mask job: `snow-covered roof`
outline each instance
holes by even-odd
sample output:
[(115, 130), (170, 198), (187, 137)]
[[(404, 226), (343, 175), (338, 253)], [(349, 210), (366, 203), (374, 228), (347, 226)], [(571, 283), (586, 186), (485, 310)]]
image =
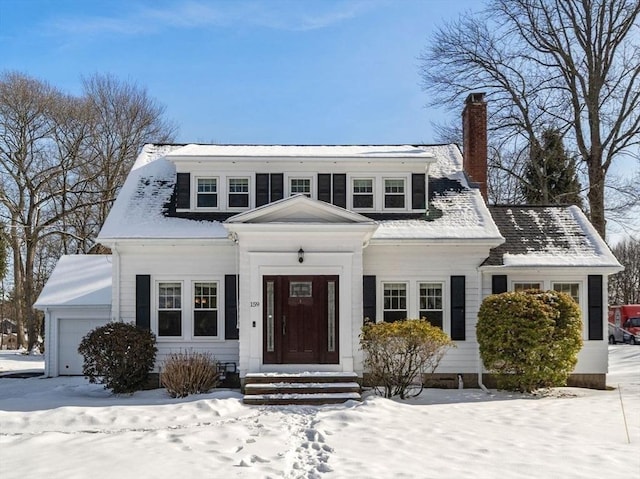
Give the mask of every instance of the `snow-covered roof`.
[(429, 215), (390, 215), (366, 214), (380, 223), (373, 240), (419, 239), (432, 240), (457, 239), (489, 239), (497, 244), (502, 239), (478, 190), (470, 188), (462, 169), (462, 155), (456, 145), (322, 146), (242, 145), (146, 145), (133, 167), (98, 237), (98, 241), (108, 244), (114, 240), (144, 238), (171, 239), (215, 239), (226, 238), (228, 233), (221, 223), (231, 215), (209, 214), (168, 214), (167, 209), (171, 209), (176, 179), (175, 161), (185, 158), (206, 157), (232, 157), (256, 159), (262, 157), (296, 157), (313, 159), (314, 164), (317, 158), (384, 158), (401, 161), (414, 158), (429, 166)]
[(98, 236), (98, 242), (108, 243), (113, 239), (136, 238), (227, 238), (227, 232), (220, 222), (201, 221), (172, 217), (167, 217), (164, 213), (166, 204), (171, 200), (176, 180), (176, 172), (174, 164), (165, 157), (172, 151), (181, 148), (179, 145), (145, 145), (132, 168)]
[(463, 173), (459, 171), (444, 177), (429, 179), (429, 211), (426, 217), (411, 219), (399, 219), (380, 221), (380, 225), (371, 240), (403, 240), (407, 239), (444, 240), (450, 241), (471, 239), (478, 240), (487, 240), (497, 245), (503, 240), (499, 230), (494, 223), (482, 197), (478, 189), (470, 188)]
[(112, 255), (64, 255), (59, 260), (50, 277), (33, 307), (41, 309), (57, 306), (106, 306), (111, 304), (112, 270)]
[(172, 150), (167, 155), (172, 161), (199, 158), (243, 158), (250, 160), (257, 157), (288, 158), (400, 158), (410, 159), (414, 158), (423, 161), (434, 158), (434, 154), (429, 149), (430, 147), (410, 145), (224, 145), (202, 144), (190, 144)]
[(621, 269), (621, 265), (580, 209), (576, 206), (491, 206), (490, 210), (494, 220), (506, 240), (504, 244), (492, 249), (489, 258), (485, 261), (484, 266), (524, 267), (604, 267), (616, 270)]

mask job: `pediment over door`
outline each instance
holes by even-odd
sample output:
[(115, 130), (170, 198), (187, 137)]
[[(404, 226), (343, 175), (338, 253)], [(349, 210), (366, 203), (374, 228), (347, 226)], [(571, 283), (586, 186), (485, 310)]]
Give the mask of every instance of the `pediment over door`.
[(241, 213), (228, 219), (225, 223), (229, 225), (240, 224), (326, 224), (376, 225), (374, 221), (364, 216), (324, 202), (311, 199), (303, 195), (295, 195), (246, 212)]

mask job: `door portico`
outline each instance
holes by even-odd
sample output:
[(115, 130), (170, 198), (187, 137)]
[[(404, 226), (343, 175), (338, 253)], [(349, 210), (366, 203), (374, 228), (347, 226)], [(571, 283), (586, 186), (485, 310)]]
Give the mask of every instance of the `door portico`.
[(238, 304), (239, 328), (240, 376), (258, 372), (342, 371), (351, 372), (360, 363), (358, 338), (362, 322), (362, 301), (353, 298), (362, 298), (362, 249), (378, 226), (370, 219), (328, 204), (301, 196), (294, 196), (231, 218), (225, 224), (237, 244), (239, 284)]

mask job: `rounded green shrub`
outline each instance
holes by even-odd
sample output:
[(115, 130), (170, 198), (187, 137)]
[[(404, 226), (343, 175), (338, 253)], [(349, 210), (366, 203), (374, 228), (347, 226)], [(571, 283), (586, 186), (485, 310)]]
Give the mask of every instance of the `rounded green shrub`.
[(155, 336), (152, 332), (139, 328), (132, 324), (120, 322), (111, 322), (89, 332), (82, 340), (77, 351), (84, 357), (83, 373), (91, 383), (104, 384), (105, 389), (110, 389), (115, 393), (129, 393), (140, 389), (148, 379), (149, 373), (154, 367), (157, 349)]
[(539, 388), (565, 385), (568, 377), (575, 367), (578, 353), (582, 346), (582, 328), (580, 308), (568, 294), (552, 291), (542, 291), (533, 290), (521, 292), (509, 292), (487, 297), (483, 302), (479, 311), (476, 333), (480, 348), (480, 354), (486, 368), (497, 376), (498, 387), (502, 389), (530, 392)]
[(369, 376), (369, 381), (377, 388), (381, 388), (387, 398), (398, 396), (402, 399), (419, 394), (423, 388), (423, 374), (433, 374), (448, 348), (453, 347), (454, 343), (450, 339), (440, 328), (431, 325), (427, 320), (418, 320), (408, 319), (391, 323), (385, 322), (365, 325), (362, 330), (360, 342), (361, 347), (365, 353), (364, 366)]

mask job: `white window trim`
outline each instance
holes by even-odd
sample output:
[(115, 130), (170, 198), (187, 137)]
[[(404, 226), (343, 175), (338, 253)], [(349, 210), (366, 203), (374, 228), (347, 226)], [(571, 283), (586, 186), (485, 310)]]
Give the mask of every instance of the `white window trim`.
[[(151, 329), (156, 335), (157, 343), (177, 342), (191, 342), (195, 343), (206, 342), (212, 343), (225, 342), (225, 322), (224, 317), (225, 311), (224, 276), (184, 275), (176, 275), (172, 276), (162, 275), (153, 277), (153, 297), (151, 301)], [(195, 283), (217, 283), (218, 336), (194, 336), (194, 330), (193, 299)], [(158, 329), (159, 283), (181, 283), (181, 288), (182, 336), (159, 336)]]
[[(190, 309), (189, 313), (190, 319), (190, 328), (191, 332), (190, 336), (190, 340), (197, 341), (206, 341), (219, 340), (224, 338), (223, 333), (224, 333), (222, 325), (223, 321), (221, 321), (221, 297), (223, 296), (221, 288), (221, 283), (219, 280), (207, 279), (192, 279), (191, 283), (189, 303)], [(217, 336), (195, 336), (195, 308), (193, 302), (195, 295), (195, 283), (216, 283), (216, 302), (217, 306), (215, 310), (217, 312), (216, 316), (217, 326)], [(212, 310), (210, 309), (202, 309), (205, 310)]]
[[(409, 202), (408, 193), (408, 188), (409, 182), (407, 176), (383, 176), (381, 180), (381, 204), (382, 210), (387, 211), (407, 211)], [(385, 207), (386, 193), (386, 180), (402, 180), (404, 183), (404, 206), (400, 208), (392, 207)], [(395, 196), (401, 196), (398, 194), (392, 194)]]
[(441, 288), (441, 293), (442, 309), (438, 310), (430, 310), (433, 311), (442, 311), (442, 330), (448, 334), (449, 334), (447, 327), (447, 315), (446, 311), (448, 302), (447, 303), (446, 283), (441, 280), (416, 280), (416, 310), (417, 312), (416, 317), (420, 319), (420, 310), (421, 312), (420, 303), (420, 284), (438, 284)]
[(407, 318), (411, 318), (412, 308), (412, 295), (411, 286), (410, 282), (405, 279), (400, 280), (392, 279), (386, 279), (380, 281), (379, 286), (379, 296), (380, 300), (379, 307), (380, 314), (378, 318), (377, 322), (385, 322), (384, 317), (385, 311), (401, 311), (399, 310), (385, 310), (384, 305), (384, 296), (385, 284), (405, 284), (406, 300), (406, 307), (405, 309)]
[[(220, 210), (222, 206), (220, 201), (225, 197), (220, 195), (224, 193), (221, 190), (222, 183), (219, 176), (202, 175), (194, 177), (192, 188), (192, 204), (195, 210), (208, 211), (216, 211)], [(202, 207), (198, 206), (198, 180), (203, 180), (206, 179), (216, 179), (216, 183), (217, 207)]]
[(568, 280), (564, 281), (560, 280), (553, 280), (555, 281), (551, 281), (551, 285), (550, 289), (554, 291), (554, 286), (560, 284), (574, 284), (578, 285), (578, 304), (581, 308), (584, 303), (583, 298), (583, 289), (582, 282), (577, 280)]
[[(376, 178), (373, 176), (350, 176), (349, 206), (351, 210), (358, 211), (375, 211), (377, 203), (376, 198)], [(357, 180), (370, 180), (372, 184), (372, 207), (369, 208), (365, 207), (354, 207), (354, 199), (355, 195), (354, 190), (354, 182)]]
[[(153, 311), (151, 328), (154, 333), (158, 342), (167, 342), (185, 339), (185, 309), (184, 305), (185, 291), (185, 282), (179, 279), (168, 277), (166, 278), (155, 278), (154, 283), (153, 302), (152, 300), (153, 307)], [(181, 287), (181, 336), (160, 336), (159, 331), (159, 287), (161, 283), (179, 283)]]
[[(290, 197), (294, 194), (291, 190), (291, 180), (300, 179), (309, 180), (310, 188), (310, 199), (316, 199), (315, 190), (316, 192), (316, 185), (315, 183), (317, 175), (307, 174), (289, 174), (291, 173), (285, 175), (286, 189), (286, 197)], [(294, 193), (297, 194), (302, 194), (300, 193)]]
[(516, 281), (512, 281), (511, 284), (511, 291), (514, 292), (516, 291), (516, 285), (527, 284), (538, 284), (540, 290), (542, 291), (545, 289), (544, 286), (544, 281), (540, 280), (518, 280)]
[[(225, 188), (224, 195), (225, 209), (231, 211), (245, 211), (254, 207), (254, 201), (252, 191), (253, 191), (252, 182), (252, 176), (245, 174), (239, 175), (228, 175), (225, 179)], [(231, 194), (230, 190), (229, 183), (233, 179), (246, 179), (248, 184), (248, 207), (234, 207), (230, 206), (229, 195)], [(220, 196), (219, 198), (218, 204), (220, 207)]]

